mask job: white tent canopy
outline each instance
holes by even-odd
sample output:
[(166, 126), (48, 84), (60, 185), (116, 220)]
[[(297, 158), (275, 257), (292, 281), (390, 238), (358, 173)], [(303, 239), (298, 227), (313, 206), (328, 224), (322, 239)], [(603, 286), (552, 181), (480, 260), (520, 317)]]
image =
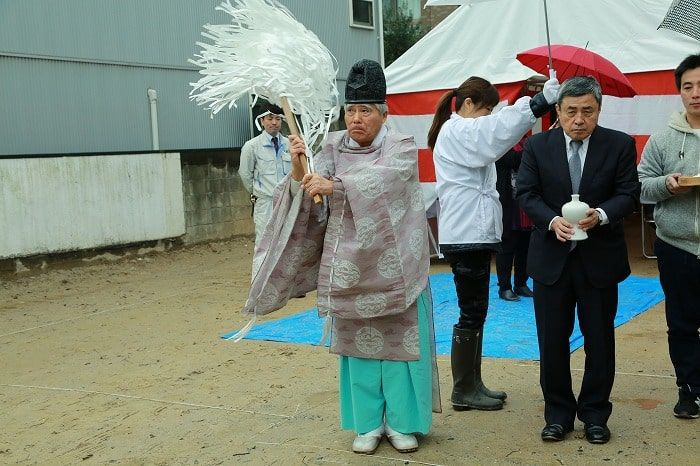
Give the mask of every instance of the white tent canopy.
[[(517, 53), (546, 43), (544, 11), (542, 0), (493, 0), (461, 6), (386, 69), (388, 93), (392, 94), (454, 88), (471, 75), (482, 76), (495, 84), (524, 81), (535, 73), (514, 59)], [(613, 62), (624, 73), (674, 69), (685, 55), (700, 52), (700, 42), (673, 31), (657, 28), (669, 8), (670, 0), (589, 0), (578, 2), (566, 0), (549, 0), (547, 4), (551, 40), (553, 44), (565, 44), (586, 47)]]

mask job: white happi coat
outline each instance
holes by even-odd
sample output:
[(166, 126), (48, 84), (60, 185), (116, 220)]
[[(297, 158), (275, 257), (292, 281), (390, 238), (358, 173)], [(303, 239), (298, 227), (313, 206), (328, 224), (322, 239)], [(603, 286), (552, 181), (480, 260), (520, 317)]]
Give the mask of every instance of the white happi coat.
[(523, 135), (534, 125), (536, 119), (530, 108), (530, 97), (522, 97), (511, 106), (506, 107), (494, 114), (475, 118), (465, 118), (455, 113), (445, 122), (440, 130), (433, 152), (433, 157), (437, 181), (436, 188), (440, 204), (439, 227), (439, 244), (500, 243), (502, 231), (502, 209), (496, 188), (496, 173), (495, 162), (520, 140)]

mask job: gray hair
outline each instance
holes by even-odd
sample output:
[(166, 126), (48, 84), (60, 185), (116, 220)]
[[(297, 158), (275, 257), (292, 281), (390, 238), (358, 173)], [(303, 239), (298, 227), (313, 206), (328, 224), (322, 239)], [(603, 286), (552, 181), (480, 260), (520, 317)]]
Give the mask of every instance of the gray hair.
[(347, 102), (344, 106), (344, 110), (347, 111), (348, 107), (354, 105), (365, 105), (371, 107), (372, 107), (378, 110), (380, 114), (385, 115), (383, 114), (388, 114), (388, 104), (384, 103), (379, 104), (373, 103), (359, 103), (347, 104)]
[(591, 76), (575, 76), (565, 81), (561, 87), (558, 96), (557, 103), (560, 107), (565, 97), (578, 97), (590, 94), (593, 95), (599, 106), (602, 104), (602, 93), (601, 86), (595, 78)]

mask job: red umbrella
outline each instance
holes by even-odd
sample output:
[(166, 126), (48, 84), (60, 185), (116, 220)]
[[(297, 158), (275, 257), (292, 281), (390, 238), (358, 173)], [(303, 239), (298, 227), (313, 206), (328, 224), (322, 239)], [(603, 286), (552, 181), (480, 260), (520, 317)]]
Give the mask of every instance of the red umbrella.
[[(557, 72), (557, 77), (560, 82), (574, 76), (594, 76), (601, 85), (603, 94), (620, 97), (632, 97), (637, 94), (627, 77), (610, 61), (592, 51), (569, 45), (551, 45), (551, 56), (553, 67)], [(516, 59), (526, 66), (544, 75), (548, 75), (548, 65), (549, 59), (547, 46), (540, 46), (535, 48), (518, 53)]]

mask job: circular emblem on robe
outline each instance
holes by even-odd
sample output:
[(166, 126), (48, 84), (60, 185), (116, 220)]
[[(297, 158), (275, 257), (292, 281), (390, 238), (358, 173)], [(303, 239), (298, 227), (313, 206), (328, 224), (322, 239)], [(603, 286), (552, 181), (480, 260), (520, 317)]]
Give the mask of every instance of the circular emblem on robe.
[(279, 300), (279, 292), (272, 283), (268, 283), (263, 290), (257, 302), (256, 306), (256, 310), (263, 311), (268, 311), (273, 309), (275, 305)]
[(380, 255), (377, 266), (378, 271), (380, 275), (386, 278), (396, 278), (400, 276), (402, 272), (402, 268), (398, 253), (395, 248), (389, 248)]
[(358, 295), (355, 300), (356, 310), (359, 315), (364, 318), (370, 318), (378, 316), (386, 309), (387, 301), (386, 295), (382, 293), (369, 293)]
[(359, 282), (360, 276), (360, 270), (355, 264), (347, 260), (339, 259), (334, 262), (333, 267), (333, 273), (332, 280), (334, 284), (342, 288), (349, 288), (354, 286)]
[(415, 355), (419, 355), (419, 335), (417, 326), (412, 326), (404, 333), (403, 342), (403, 346), (406, 351), (411, 354)]
[(409, 247), (411, 252), (413, 256), (416, 260), (420, 260), (423, 254), (424, 242), (424, 238), (423, 231), (419, 229), (416, 229), (411, 232), (409, 240)]
[(370, 218), (363, 218), (356, 221), (358, 247), (361, 249), (366, 249), (370, 247), (374, 242), (376, 238), (377, 234), (377, 230), (375, 222)]
[(399, 157), (392, 158), (392, 166), (398, 170), (398, 174), (399, 178), (403, 181), (407, 181), (413, 176), (416, 165), (416, 161), (414, 159), (407, 157)]
[(355, 340), (358, 350), (364, 354), (370, 355), (374, 355), (380, 352), (384, 346), (384, 342), (383, 335), (377, 329), (370, 327), (364, 327), (357, 331), (355, 336)]
[(425, 209), (423, 194), (422, 189), (417, 182), (414, 187), (410, 191), (410, 205), (412, 210), (419, 212)]
[(357, 177), (357, 187), (362, 194), (364, 196), (371, 199), (378, 197), (385, 189), (383, 180), (381, 176), (371, 170), (365, 170), (362, 174)]
[(395, 226), (398, 224), (405, 214), (407, 209), (404, 200), (399, 199), (389, 204), (389, 213), (391, 224)]

